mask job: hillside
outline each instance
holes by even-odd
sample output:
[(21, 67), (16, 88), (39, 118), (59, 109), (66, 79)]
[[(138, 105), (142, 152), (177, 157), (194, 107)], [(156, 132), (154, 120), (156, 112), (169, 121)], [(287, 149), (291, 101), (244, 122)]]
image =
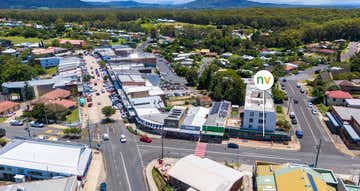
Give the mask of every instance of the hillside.
[(196, 0), (185, 4), (179, 5), (178, 6), (178, 7), (189, 8), (189, 9), (194, 8), (198, 9), (201, 8), (214, 8), (218, 9), (227, 8), (237, 8), (256, 7), (278, 7), (283, 6), (285, 5), (280, 5), (268, 3), (259, 3), (246, 0)]

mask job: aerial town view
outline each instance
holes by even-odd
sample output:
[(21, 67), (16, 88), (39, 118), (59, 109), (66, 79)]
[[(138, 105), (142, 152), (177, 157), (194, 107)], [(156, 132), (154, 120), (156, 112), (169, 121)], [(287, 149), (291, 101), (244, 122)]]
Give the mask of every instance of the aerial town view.
[(360, 191), (360, 0), (172, 0), (0, 0), (0, 191)]

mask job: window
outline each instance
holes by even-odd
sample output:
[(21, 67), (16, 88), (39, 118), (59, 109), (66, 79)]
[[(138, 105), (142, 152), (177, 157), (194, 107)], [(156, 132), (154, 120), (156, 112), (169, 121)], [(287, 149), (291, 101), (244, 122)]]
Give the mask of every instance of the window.
[(39, 176), (42, 176), (42, 173), (37, 171), (29, 171), (28, 174)]
[(254, 116), (254, 112), (250, 112), (250, 116), (253, 117)]
[(258, 123), (262, 123), (261, 124), (265, 121), (263, 119), (259, 119), (258, 122)]
[(249, 121), (249, 123), (252, 123), (253, 122), (253, 118), (250, 118)]
[(249, 128), (253, 128), (253, 125), (249, 125)]
[(333, 102), (336, 102), (336, 98), (333, 98)]

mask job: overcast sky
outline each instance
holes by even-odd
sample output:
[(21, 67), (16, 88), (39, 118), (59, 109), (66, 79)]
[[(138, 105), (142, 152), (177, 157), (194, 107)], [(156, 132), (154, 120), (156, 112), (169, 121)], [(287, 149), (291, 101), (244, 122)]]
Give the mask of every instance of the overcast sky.
[[(259, 2), (276, 3), (295, 4), (304, 4), (317, 5), (336, 4), (360, 4), (360, 0), (250, 0), (253, 1)], [(192, 1), (193, 0), (136, 0), (134, 1), (145, 3), (184, 3)], [(82, 0), (85, 1), (101, 1), (105, 2), (110, 1), (126, 1), (124, 0)]]

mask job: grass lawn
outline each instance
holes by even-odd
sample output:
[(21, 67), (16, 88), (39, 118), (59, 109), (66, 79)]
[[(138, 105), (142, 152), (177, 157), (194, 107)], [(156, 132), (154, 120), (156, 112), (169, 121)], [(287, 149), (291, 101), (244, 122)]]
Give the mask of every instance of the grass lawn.
[(70, 115), (66, 116), (66, 122), (69, 123), (78, 122), (79, 120), (79, 108), (75, 108), (77, 109), (74, 109)]
[(329, 111), (329, 107), (323, 104), (318, 104), (315, 106), (317, 106), (320, 112), (324, 115), (325, 115), (325, 113)]
[(171, 191), (173, 190), (170, 185), (166, 183), (166, 182), (160, 173), (154, 168), (152, 170), (152, 175), (155, 182), (157, 186), (159, 191)]
[(118, 38), (118, 42), (112, 42), (111, 40), (110, 44), (113, 45), (121, 45), (127, 42), (126, 41), (126, 40), (122, 38)]
[(53, 67), (45, 69), (47, 75), (48, 74), (50, 76), (51, 76), (57, 72), (57, 67)]
[[(25, 42), (34, 43), (38, 43), (42, 40), (38, 38), (27, 38), (20, 36), (0, 36), (0, 39), (3, 39), (12, 41), (13, 44), (23, 43)], [(48, 40), (44, 40), (44, 42), (45, 44), (50, 42), (54, 39), (46, 39)]]

